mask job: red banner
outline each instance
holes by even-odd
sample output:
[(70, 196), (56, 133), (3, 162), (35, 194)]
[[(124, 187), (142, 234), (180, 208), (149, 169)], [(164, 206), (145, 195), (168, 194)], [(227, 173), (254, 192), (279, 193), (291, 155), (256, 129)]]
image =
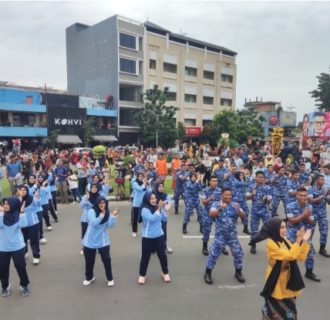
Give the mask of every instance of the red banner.
[(185, 130), (186, 136), (195, 137), (199, 136), (201, 133), (202, 132), (202, 128), (201, 127), (197, 127), (189, 126), (184, 128), (186, 129)]

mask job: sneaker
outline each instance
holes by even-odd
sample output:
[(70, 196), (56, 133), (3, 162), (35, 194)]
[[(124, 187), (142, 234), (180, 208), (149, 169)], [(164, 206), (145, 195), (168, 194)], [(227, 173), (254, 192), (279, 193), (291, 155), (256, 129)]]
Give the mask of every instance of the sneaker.
[(28, 296), (30, 295), (30, 291), (28, 287), (27, 286), (23, 287), (22, 286), (20, 287), (21, 293), (23, 297)]
[(82, 249), (80, 252), (80, 255), (83, 255), (84, 253)]
[(171, 281), (170, 278), (169, 274), (165, 274), (161, 273), (161, 276), (162, 278), (165, 283), (169, 283)]
[(52, 231), (52, 226), (48, 226), (47, 229), (48, 231)]
[(25, 254), (25, 259), (28, 259), (29, 255), (27, 251)]
[(144, 285), (146, 281), (146, 277), (140, 276), (139, 275), (138, 282), (140, 285)]
[(107, 286), (109, 287), (113, 287), (114, 285), (114, 280), (110, 280), (112, 281), (108, 281)]
[(10, 294), (10, 283), (7, 288), (3, 289), (2, 290), (2, 296), (5, 297), (9, 296)]
[(137, 237), (137, 233), (133, 232), (132, 235), (133, 238), (136, 238)]
[(38, 265), (40, 263), (40, 259), (38, 258), (33, 258), (33, 263), (34, 265)]
[(88, 286), (95, 281), (95, 280), (94, 276), (91, 280), (86, 280), (86, 278), (83, 282), (83, 285), (86, 286)]
[(42, 244), (46, 244), (47, 243), (47, 239), (46, 238), (42, 238), (38, 241)]
[(166, 251), (168, 254), (172, 254), (173, 253), (173, 249), (171, 247), (167, 246)]

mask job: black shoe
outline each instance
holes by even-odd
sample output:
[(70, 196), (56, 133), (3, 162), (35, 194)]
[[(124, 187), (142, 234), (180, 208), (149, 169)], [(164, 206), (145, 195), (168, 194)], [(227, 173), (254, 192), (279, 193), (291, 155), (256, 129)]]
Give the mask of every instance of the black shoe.
[(204, 280), (206, 284), (212, 285), (213, 284), (212, 275), (212, 269), (206, 269), (204, 276)]
[(222, 254), (227, 255), (225, 256), (229, 255), (229, 253), (227, 249), (225, 247), (222, 252)]
[(246, 225), (244, 225), (243, 232), (244, 233), (248, 235), (250, 235), (250, 233), (248, 229), (248, 226)]
[(200, 224), (200, 230), (199, 230), (202, 235), (203, 233), (203, 225)]
[(311, 280), (316, 282), (320, 282), (321, 280), (317, 275), (313, 273), (313, 269), (307, 269), (305, 275), (305, 277)]
[(321, 245), (320, 247), (319, 254), (327, 258), (330, 258), (330, 255), (325, 248), (325, 245)]
[(256, 254), (256, 245), (251, 245), (250, 252), (252, 254)]
[(243, 275), (241, 270), (240, 269), (236, 269), (235, 274), (235, 278), (239, 281), (237, 282), (244, 283), (245, 283), (245, 279)]
[(203, 242), (203, 246), (202, 251), (203, 255), (208, 256), (209, 255), (208, 246), (208, 242)]
[(182, 231), (183, 234), (187, 234), (188, 233), (187, 230), (187, 224), (183, 224)]

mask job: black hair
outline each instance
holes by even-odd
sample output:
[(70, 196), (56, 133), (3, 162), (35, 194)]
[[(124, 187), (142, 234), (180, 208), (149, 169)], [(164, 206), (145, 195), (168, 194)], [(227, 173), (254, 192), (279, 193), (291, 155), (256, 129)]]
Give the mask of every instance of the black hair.
[(307, 189), (303, 186), (301, 186), (297, 188), (297, 192), (307, 192)]
[(232, 189), (230, 188), (223, 188), (222, 190), (222, 194), (227, 191), (230, 191), (232, 194)]
[(256, 171), (256, 176), (260, 175), (261, 173), (265, 178), (265, 173), (263, 171), (259, 170), (260, 171)]

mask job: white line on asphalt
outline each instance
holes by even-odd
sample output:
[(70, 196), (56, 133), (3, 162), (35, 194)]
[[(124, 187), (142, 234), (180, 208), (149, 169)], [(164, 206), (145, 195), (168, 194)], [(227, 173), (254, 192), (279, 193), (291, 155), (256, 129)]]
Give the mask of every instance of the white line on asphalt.
[[(183, 239), (202, 239), (203, 236), (201, 235), (183, 235), (183, 237), (182, 235)], [(243, 236), (238, 236), (238, 238), (243, 239), (250, 239), (250, 236), (245, 235), (247, 236), (241, 235)], [(215, 236), (211, 236), (209, 237), (213, 239), (214, 237)]]
[(247, 285), (236, 285), (232, 286), (230, 285), (218, 286), (219, 289), (230, 289), (232, 290), (239, 289), (252, 288), (256, 286), (256, 284), (251, 284)]

